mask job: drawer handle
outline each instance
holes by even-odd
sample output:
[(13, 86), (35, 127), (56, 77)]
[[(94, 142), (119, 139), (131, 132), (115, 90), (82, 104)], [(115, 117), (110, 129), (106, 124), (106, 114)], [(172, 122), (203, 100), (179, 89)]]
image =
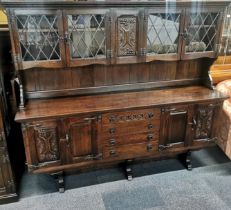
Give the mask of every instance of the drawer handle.
[(116, 155), (116, 151), (114, 150), (110, 150), (110, 156), (115, 156)]
[(150, 118), (154, 117), (154, 113), (150, 112), (152, 113), (148, 113), (148, 117)]
[(112, 134), (113, 134), (117, 131), (116, 130), (115, 128), (111, 128), (110, 130), (109, 128), (109, 133)]
[(153, 148), (152, 144), (148, 144), (147, 147), (147, 151), (149, 151), (153, 149)]
[(110, 145), (115, 145), (116, 144), (116, 140), (114, 139), (110, 139), (109, 141)]
[(149, 140), (153, 140), (154, 137), (153, 134), (148, 134), (147, 139)]
[(154, 127), (154, 125), (153, 124), (149, 124), (148, 127), (148, 129), (153, 129)]

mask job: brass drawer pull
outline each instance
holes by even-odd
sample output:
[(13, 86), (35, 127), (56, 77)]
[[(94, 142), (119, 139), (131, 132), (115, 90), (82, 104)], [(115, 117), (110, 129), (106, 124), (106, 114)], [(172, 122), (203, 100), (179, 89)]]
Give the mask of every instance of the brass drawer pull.
[(148, 134), (147, 139), (149, 140), (153, 140), (154, 137), (153, 134)]
[(115, 122), (116, 118), (115, 116), (110, 116), (109, 119), (110, 124), (111, 123)]
[(110, 150), (110, 156), (115, 156), (116, 155), (116, 151), (114, 150)]
[(110, 130), (109, 128), (109, 133), (112, 134), (113, 134), (117, 131), (116, 130), (115, 128), (111, 128)]
[(150, 112), (152, 113), (148, 113), (148, 117), (150, 118), (154, 117), (154, 113)]
[(116, 140), (114, 139), (110, 139), (109, 142), (110, 145), (115, 145), (116, 144)]
[(147, 151), (149, 151), (153, 149), (153, 148), (152, 144), (148, 144), (147, 147)]
[(154, 127), (154, 125), (153, 124), (149, 124), (148, 127), (148, 129), (153, 129)]

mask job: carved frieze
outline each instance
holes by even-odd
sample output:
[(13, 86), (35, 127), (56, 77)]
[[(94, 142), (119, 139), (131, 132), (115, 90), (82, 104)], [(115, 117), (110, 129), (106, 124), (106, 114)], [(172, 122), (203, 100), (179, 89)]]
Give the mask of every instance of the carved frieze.
[(195, 138), (198, 139), (202, 139), (209, 138), (210, 136), (212, 124), (213, 116), (213, 108), (205, 106), (200, 106), (202, 107), (199, 107), (197, 115), (197, 120), (195, 132)]
[(134, 121), (143, 120), (150, 119), (154, 117), (154, 113), (152, 112), (148, 113), (140, 113), (136, 114), (120, 115), (112, 115), (109, 117), (109, 121), (112, 123), (119, 122), (123, 122)]
[(137, 37), (136, 38), (137, 26), (137, 18), (133, 16), (122, 16), (118, 18), (118, 56), (132, 56), (136, 55)]
[(55, 127), (51, 127), (47, 128), (39, 126), (35, 127), (35, 138), (37, 153), (37, 155), (39, 162), (43, 162), (54, 161), (59, 159), (59, 150), (57, 134), (57, 128)]

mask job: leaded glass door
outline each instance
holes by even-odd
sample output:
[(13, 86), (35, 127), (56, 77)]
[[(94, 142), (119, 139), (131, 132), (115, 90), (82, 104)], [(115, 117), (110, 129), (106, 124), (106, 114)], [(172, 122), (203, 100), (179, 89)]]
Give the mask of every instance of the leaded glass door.
[(106, 64), (110, 63), (110, 55), (107, 53), (110, 49), (110, 21), (109, 10), (105, 9), (90, 9), (86, 10), (83, 9), (79, 10), (64, 10), (64, 25), (67, 36), (66, 49), (67, 58), (67, 62), (68, 66), (80, 66), (92, 64)]
[(221, 33), (219, 25), (222, 24), (222, 11), (215, 9), (208, 8), (204, 9), (196, 7), (196, 8), (190, 10), (186, 10), (185, 21), (185, 26), (184, 30), (182, 34), (183, 40), (182, 55), (182, 59), (191, 59), (203, 57), (209, 57), (211, 58), (216, 57), (219, 50), (219, 41)]
[(146, 39), (145, 37), (146, 43), (146, 50), (147, 54), (146, 59), (147, 62), (155, 60), (179, 60), (180, 58), (182, 39), (180, 35), (182, 31), (183, 15), (183, 11), (179, 9), (150, 9), (145, 13), (146, 19)]
[(65, 52), (63, 32), (63, 28), (62, 15), (61, 11), (45, 10), (27, 10), (16, 10), (12, 11), (12, 33), (16, 40), (15, 45), (15, 59), (18, 64), (18, 69), (25, 69), (35, 67), (63, 67), (65, 64)]

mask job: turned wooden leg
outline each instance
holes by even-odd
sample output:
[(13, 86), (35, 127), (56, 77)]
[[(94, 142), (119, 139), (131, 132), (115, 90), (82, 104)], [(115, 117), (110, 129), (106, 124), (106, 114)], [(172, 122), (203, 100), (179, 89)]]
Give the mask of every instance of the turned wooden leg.
[(62, 171), (55, 173), (51, 174), (56, 180), (57, 178), (59, 191), (61, 193), (64, 193), (65, 190), (64, 177), (63, 171)]
[(131, 181), (133, 179), (132, 170), (131, 165), (132, 167), (132, 160), (127, 160), (125, 163), (125, 171), (128, 181)]
[(186, 154), (185, 162), (187, 170), (191, 171), (192, 169), (191, 156), (191, 151), (189, 150)]

